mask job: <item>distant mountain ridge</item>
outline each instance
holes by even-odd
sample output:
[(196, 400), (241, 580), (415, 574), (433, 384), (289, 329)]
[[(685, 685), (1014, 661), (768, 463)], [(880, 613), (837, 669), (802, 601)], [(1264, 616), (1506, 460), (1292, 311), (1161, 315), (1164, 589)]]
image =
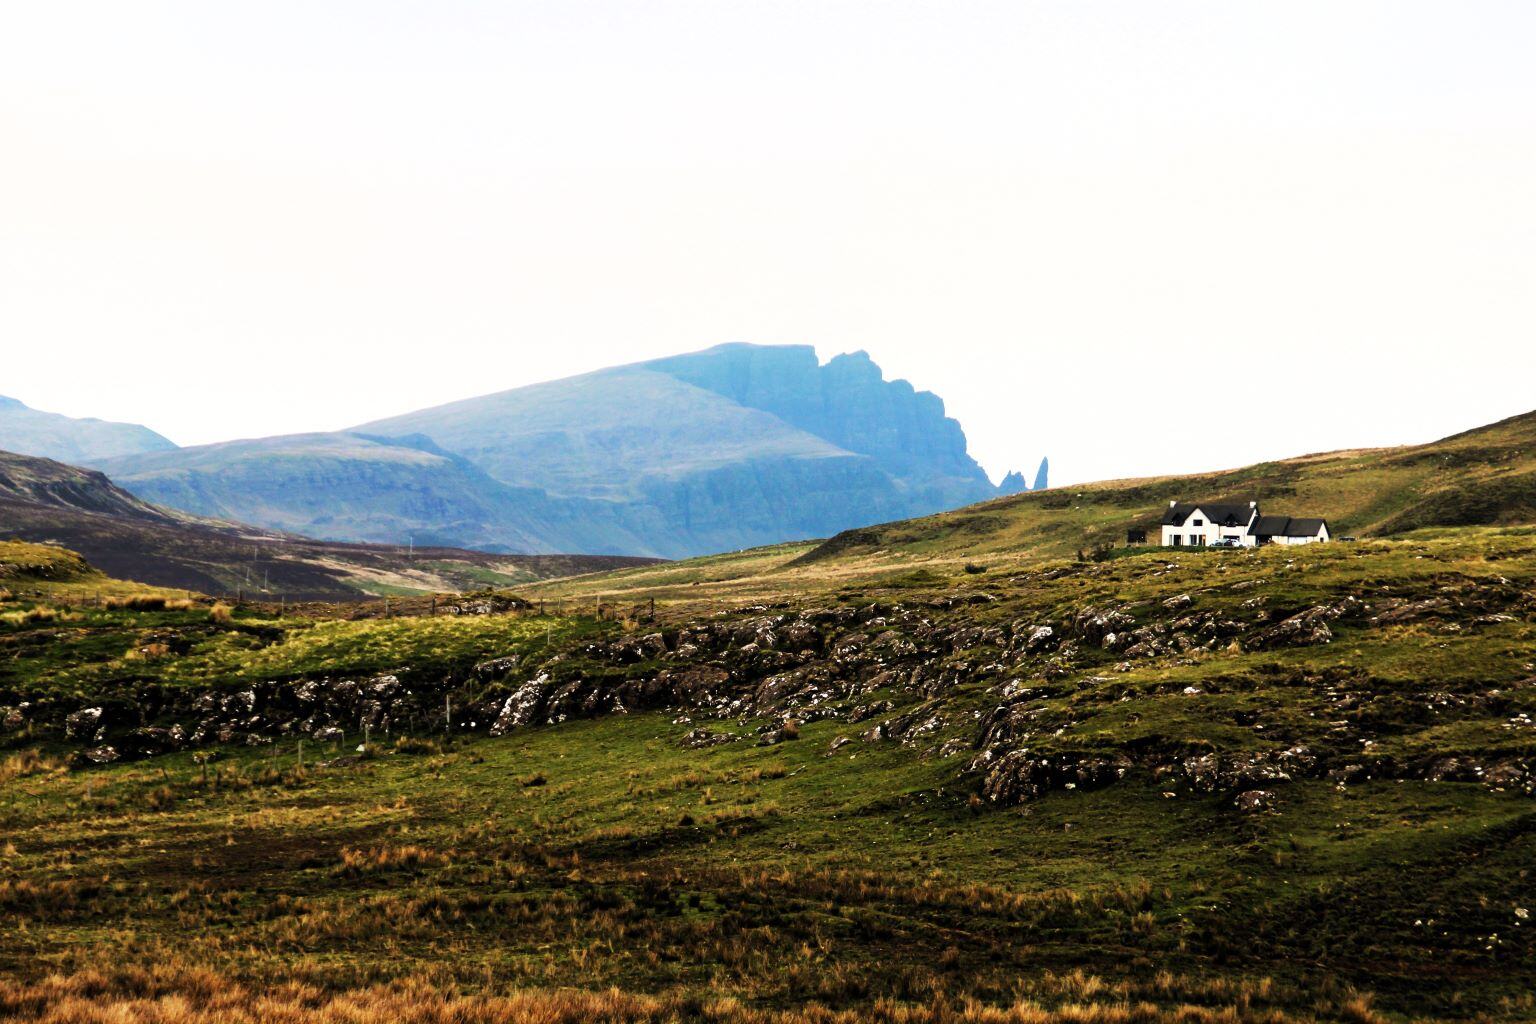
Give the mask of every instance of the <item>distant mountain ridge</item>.
[(149, 452), (176, 449), (175, 443), (142, 425), (110, 422), (92, 418), (77, 418), (33, 409), (16, 399), (0, 395), (0, 449), (77, 465), (86, 465), (108, 458)]
[(346, 432), (280, 437), (121, 457), (103, 464), (114, 480), (145, 499), (187, 511), (337, 540), (399, 543), (410, 537), (448, 545), (532, 552), (570, 551), (674, 557), (826, 535), (846, 528), (924, 514), (1010, 493), (994, 486), (967, 452), (964, 433), (937, 396), (885, 378), (863, 351), (819, 363), (813, 347), (733, 344), (496, 393), (360, 425)]

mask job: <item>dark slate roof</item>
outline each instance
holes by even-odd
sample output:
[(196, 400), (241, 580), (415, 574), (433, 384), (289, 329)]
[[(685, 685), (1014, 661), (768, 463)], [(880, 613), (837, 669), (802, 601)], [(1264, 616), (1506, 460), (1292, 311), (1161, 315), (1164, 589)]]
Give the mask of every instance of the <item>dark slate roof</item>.
[(1190, 503), (1180, 502), (1166, 509), (1161, 525), (1172, 526), (1183, 526), (1193, 512), (1197, 510), (1203, 511), (1210, 520), (1218, 525), (1231, 526), (1243, 526), (1248, 524), (1252, 510), (1247, 502)]
[(1315, 537), (1326, 524), (1326, 520), (1321, 518), (1291, 518), (1284, 535), (1291, 537)]
[(1280, 515), (1263, 515), (1258, 517), (1250, 531), (1254, 536), (1284, 536), (1292, 520), (1288, 517)]

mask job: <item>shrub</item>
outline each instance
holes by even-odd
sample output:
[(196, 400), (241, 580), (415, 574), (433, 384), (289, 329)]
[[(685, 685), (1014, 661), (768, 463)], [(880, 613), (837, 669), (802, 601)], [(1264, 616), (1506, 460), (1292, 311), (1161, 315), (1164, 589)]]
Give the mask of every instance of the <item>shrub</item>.
[(214, 623), (220, 625), (229, 625), (233, 620), (233, 609), (228, 605), (222, 602), (214, 604), (209, 611), (210, 620)]

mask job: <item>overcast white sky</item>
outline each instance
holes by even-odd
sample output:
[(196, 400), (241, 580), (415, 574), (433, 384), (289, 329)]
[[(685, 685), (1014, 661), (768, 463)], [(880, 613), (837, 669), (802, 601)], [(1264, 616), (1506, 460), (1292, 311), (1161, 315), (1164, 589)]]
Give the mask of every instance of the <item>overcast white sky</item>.
[(0, 392), (52, 411), (142, 422), (183, 443), (338, 427), (466, 396), (727, 341), (813, 342), (824, 357), (864, 347), (888, 372), (941, 394), (993, 476), (1051, 455), (1057, 482), (1211, 468), (1336, 447), (1421, 441), (1536, 407), (1536, 3), (1512, 2), (837, 2), (188, 2), (0, 0)]

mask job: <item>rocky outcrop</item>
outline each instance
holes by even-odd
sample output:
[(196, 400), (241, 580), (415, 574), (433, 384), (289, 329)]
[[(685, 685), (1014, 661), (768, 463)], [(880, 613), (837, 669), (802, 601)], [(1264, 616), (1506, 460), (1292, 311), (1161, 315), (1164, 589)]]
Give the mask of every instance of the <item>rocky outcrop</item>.
[(1501, 606), (1527, 611), (1517, 587), (1500, 594), (1485, 585), (1434, 604), (1395, 598), (1383, 609), (1346, 594), (1303, 608), (1276, 608), (1255, 597), (1215, 602), (1206, 592), (1174, 594), (1133, 604), (1091, 604), (1059, 611), (1055, 618), (1007, 617), (992, 594), (977, 589), (918, 602), (818, 607), (757, 607), (547, 650), (484, 659), (451, 678), (414, 676), (409, 667), (364, 679), (318, 678), (191, 693), (175, 690), (93, 703), (8, 704), (0, 710), (6, 729), (57, 730), (93, 763), (109, 748), (112, 759), (144, 757), (195, 745), (268, 743), (286, 737), (324, 740), (393, 732), (487, 732), (494, 737), (582, 718), (666, 708), (680, 728), (677, 742), (692, 749), (744, 740), (764, 744), (791, 742), (809, 722), (838, 722), (828, 754), (852, 744), (899, 743), (926, 757), (957, 758), (955, 769), (989, 802), (1009, 805), (1055, 792), (1105, 787), (1132, 775), (1151, 781), (1168, 797), (1219, 797), (1248, 812), (1277, 807), (1275, 792), (1298, 780), (1326, 779), (1340, 786), (1391, 778), (1476, 783), (1511, 792), (1536, 793), (1532, 758), (1479, 749), (1394, 758), (1377, 752), (1378, 722), (1400, 723), (1447, 713), (1492, 716), (1512, 733), (1533, 729), (1519, 698), (1536, 680), (1472, 690), (1432, 690), (1404, 702), (1339, 663), (1301, 670), (1272, 665), (1318, 709), (1304, 741), (1266, 731), (1259, 712), (1228, 701), (1213, 729), (1200, 735), (1078, 728), (1100, 714), (1134, 724), (1138, 699), (1164, 710), (1174, 724), (1189, 720), (1172, 702), (1202, 702), (1257, 685), (1245, 674), (1201, 674), (1195, 683), (1154, 673), (1120, 685), (1115, 678), (1146, 658), (1176, 670), (1221, 650), (1303, 648), (1325, 642), (1339, 628), (1391, 628), (1452, 609), (1474, 624), (1499, 618)]

